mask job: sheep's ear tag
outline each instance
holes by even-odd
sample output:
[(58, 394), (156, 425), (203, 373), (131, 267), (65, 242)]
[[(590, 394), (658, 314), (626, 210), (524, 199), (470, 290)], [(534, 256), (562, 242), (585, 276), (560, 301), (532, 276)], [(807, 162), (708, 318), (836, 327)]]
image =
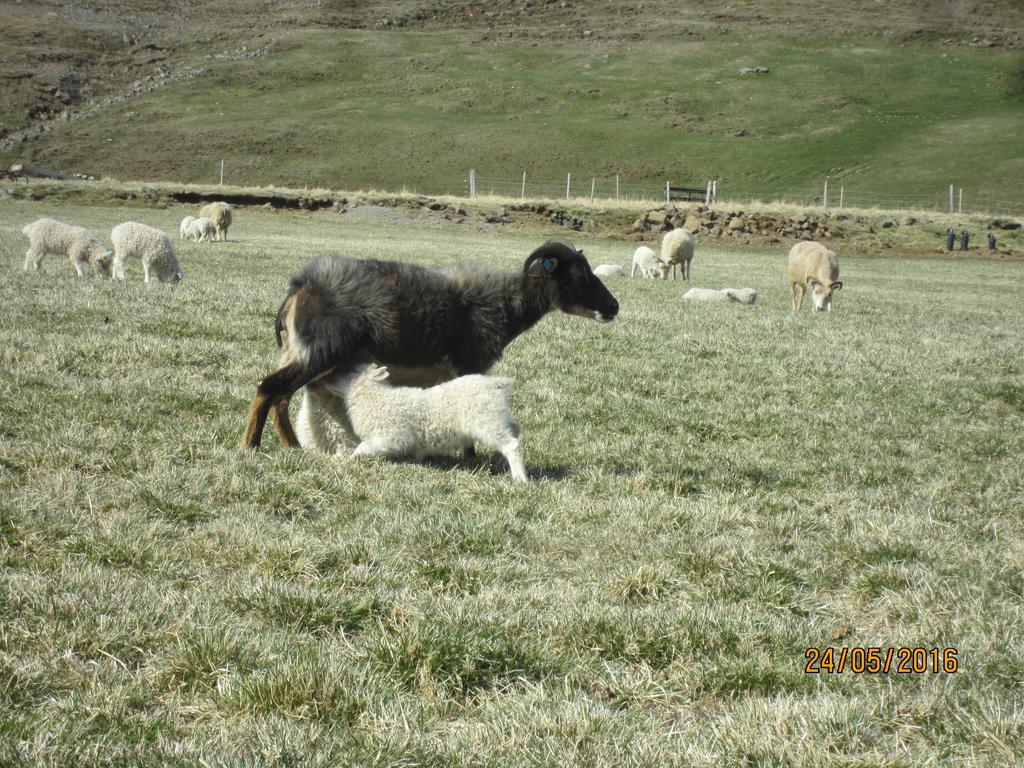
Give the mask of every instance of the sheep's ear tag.
[(552, 258), (546, 258), (541, 261), (541, 265), (544, 270), (545, 271), (550, 273), (556, 268), (558, 263), (556, 259)]

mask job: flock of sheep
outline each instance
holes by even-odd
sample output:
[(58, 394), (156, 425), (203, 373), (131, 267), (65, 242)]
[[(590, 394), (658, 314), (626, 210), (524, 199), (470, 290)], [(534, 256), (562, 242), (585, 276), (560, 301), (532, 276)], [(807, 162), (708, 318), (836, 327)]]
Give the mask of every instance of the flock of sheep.
[[(471, 455), (477, 443), (506, 457), (514, 480), (527, 481), (517, 425), (512, 416), (508, 392), (511, 379), (483, 375), (499, 360), (506, 346), (553, 310), (610, 323), (620, 307), (599, 277), (625, 274), (622, 265), (603, 264), (592, 271), (584, 254), (568, 241), (559, 238), (547, 241), (528, 256), (521, 270), (509, 273), (470, 263), (425, 267), (399, 262), (326, 256), (311, 260), (293, 278), (274, 325), (280, 356), (279, 368), (258, 383), (241, 443), (244, 448), (258, 449), (267, 417), (271, 417), (283, 444), (342, 455), (428, 456), (448, 453), (461, 448)], [(112, 231), (113, 254), (87, 230), (50, 219), (40, 219), (23, 228), (30, 243), (24, 269), (36, 270), (45, 253), (66, 254), (80, 277), (90, 263), (104, 276), (122, 279), (127, 258), (141, 258), (147, 284), (152, 270), (162, 282), (178, 282), (184, 277), (167, 234), (137, 221), (118, 224)], [(816, 310), (831, 310), (832, 293), (842, 287), (836, 254), (817, 242), (803, 241), (791, 248), (787, 267), (794, 311), (799, 311), (809, 290)], [(644, 245), (635, 250), (631, 275), (666, 278), (679, 266), (683, 279), (691, 279), (695, 240), (687, 229), (675, 229), (664, 235), (660, 255)], [(179, 237), (196, 241), (226, 240), (232, 209), (225, 203), (211, 203), (181, 222)], [(752, 289), (693, 289), (684, 297), (753, 303), (757, 293)], [(302, 390), (303, 398), (294, 430), (287, 410), (292, 396)]]
[[(82, 277), (90, 265), (102, 276), (125, 280), (125, 267), (127, 259), (138, 258), (142, 262), (145, 282), (149, 283), (153, 274), (163, 283), (177, 283), (185, 277), (169, 236), (161, 230), (139, 222), (124, 222), (114, 227), (111, 232), (112, 252), (92, 233), (87, 229), (48, 218), (41, 218), (23, 227), (22, 233), (29, 238), (29, 247), (24, 264), (25, 271), (37, 271), (45, 254), (62, 255), (68, 257), (78, 276)], [(231, 206), (223, 202), (214, 202), (202, 207), (199, 218), (188, 216), (181, 222), (180, 237), (198, 242), (208, 239), (226, 240), (232, 217)]]
[[(834, 292), (842, 288), (843, 284), (839, 279), (839, 266), (836, 254), (820, 243), (813, 241), (800, 241), (790, 250), (787, 268), (793, 311), (800, 311), (806, 293), (810, 291), (815, 310), (830, 311)], [(634, 252), (630, 277), (634, 277), (639, 270), (642, 277), (667, 279), (670, 270), (675, 280), (675, 268), (678, 264), (685, 280), (692, 278), (692, 262), (695, 251), (695, 240), (688, 230), (681, 228), (668, 231), (662, 239), (660, 255), (647, 246), (639, 246)], [(684, 301), (728, 301), (744, 304), (754, 304), (758, 293), (753, 288), (733, 289), (691, 288), (683, 297)], [(601, 277), (624, 276), (624, 268), (618, 264), (603, 264), (594, 268), (594, 274)]]

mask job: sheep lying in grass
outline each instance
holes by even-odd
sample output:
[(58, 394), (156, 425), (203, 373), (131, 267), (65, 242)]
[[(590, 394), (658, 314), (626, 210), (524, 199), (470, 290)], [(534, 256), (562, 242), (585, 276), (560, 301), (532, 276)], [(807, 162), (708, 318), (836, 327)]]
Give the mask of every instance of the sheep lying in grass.
[(667, 232), (662, 239), (661, 253), (659, 258), (664, 268), (661, 274), (662, 279), (667, 279), (667, 268), (671, 267), (673, 280), (675, 278), (675, 267), (678, 263), (684, 280), (689, 280), (692, 276), (692, 261), (695, 249), (695, 243), (692, 233), (684, 227)]
[(839, 266), (836, 254), (820, 243), (813, 241), (802, 241), (793, 246), (789, 253), (788, 262), (788, 277), (790, 285), (793, 312), (800, 312), (805, 294), (809, 286), (814, 307), (817, 311), (831, 311), (833, 293), (843, 287), (843, 283), (839, 280)]
[(151, 270), (155, 270), (156, 275), (161, 282), (178, 283), (184, 276), (168, 236), (163, 232), (147, 225), (136, 222), (125, 222), (114, 227), (111, 233), (111, 238), (114, 248), (113, 272), (117, 279), (125, 280), (124, 263), (129, 258), (141, 258), (143, 265), (146, 284), (150, 282)]
[(682, 298), (687, 301), (714, 301), (729, 302), (752, 305), (756, 302), (757, 292), (752, 288), (735, 289), (731, 288), (716, 289), (700, 288), (692, 288), (684, 294)]
[(621, 265), (615, 264), (602, 264), (595, 267), (593, 270), (594, 275), (601, 277), (618, 276), (620, 277), (624, 276), (624, 269)]
[(187, 239), (189, 226), (195, 221), (195, 217), (190, 215), (183, 218), (179, 226), (179, 236), (181, 240)]
[(519, 428), (512, 417), (508, 394), (512, 379), (472, 374), (424, 389), (413, 387), (394, 387), (384, 381), (388, 375), (387, 367), (361, 365), (352, 373), (336, 375), (321, 382), (329, 391), (344, 399), (353, 431), (360, 441), (352, 455), (414, 456), (418, 460), (429, 455), (441, 455), (472, 446), (475, 442), (501, 453), (508, 461), (512, 477), (519, 481), (526, 481), (527, 477), (519, 439)]
[(206, 205), (201, 208), (199, 212), (199, 217), (210, 219), (213, 223), (215, 231), (215, 240), (226, 241), (228, 229), (232, 222), (232, 208), (227, 202), (217, 201)]
[(205, 240), (213, 240), (216, 234), (216, 229), (212, 219), (201, 217), (192, 220), (188, 225), (185, 231), (184, 237), (195, 242), (202, 242)]
[(638, 268), (643, 278), (653, 278), (663, 273), (667, 268), (658, 259), (655, 251), (646, 246), (639, 246), (634, 253), (630, 277), (634, 277)]
[(109, 277), (111, 273), (111, 252), (90, 232), (83, 228), (48, 218), (41, 218), (23, 227), (22, 233), (29, 238), (29, 245), (24, 264), (24, 271), (38, 271), (43, 257), (48, 253), (67, 255), (79, 278), (84, 276), (84, 266), (92, 264), (101, 275)]

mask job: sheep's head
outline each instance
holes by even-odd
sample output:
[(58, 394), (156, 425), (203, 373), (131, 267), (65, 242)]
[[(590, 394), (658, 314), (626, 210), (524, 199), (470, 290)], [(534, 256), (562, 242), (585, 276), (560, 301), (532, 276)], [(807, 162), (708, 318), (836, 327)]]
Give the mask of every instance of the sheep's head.
[(92, 260), (99, 273), (105, 277), (111, 277), (112, 273), (112, 253), (104, 248), (100, 250), (94, 255)]
[(813, 303), (815, 309), (819, 311), (831, 311), (831, 305), (833, 293), (843, 287), (843, 283), (839, 281), (828, 283), (824, 283), (813, 277), (808, 277), (808, 285)]
[(619, 304), (598, 277), (594, 275), (582, 251), (578, 251), (568, 240), (554, 238), (538, 248), (527, 258), (523, 268), (524, 274), (539, 277), (547, 277), (553, 280), (556, 288), (555, 303), (563, 312), (588, 317), (605, 322), (613, 321), (619, 310)]

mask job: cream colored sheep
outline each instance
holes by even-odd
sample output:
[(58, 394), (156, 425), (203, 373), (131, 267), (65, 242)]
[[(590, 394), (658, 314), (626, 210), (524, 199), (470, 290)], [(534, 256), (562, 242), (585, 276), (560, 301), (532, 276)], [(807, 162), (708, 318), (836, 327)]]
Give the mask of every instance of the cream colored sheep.
[(216, 234), (216, 229), (213, 221), (209, 218), (202, 217), (191, 220), (185, 231), (185, 237), (195, 242), (202, 242), (206, 240), (212, 241)]
[(839, 280), (839, 266), (836, 254), (820, 243), (813, 241), (802, 241), (793, 246), (788, 255), (788, 277), (791, 293), (793, 312), (800, 312), (805, 293), (809, 286), (814, 307), (817, 311), (831, 311), (833, 293), (843, 287), (843, 283)]
[(593, 270), (594, 275), (601, 277), (607, 277), (616, 276), (620, 277), (624, 276), (624, 268), (618, 264), (602, 264), (595, 267)]
[(757, 296), (756, 290), (749, 288), (738, 289), (728, 288), (719, 289), (699, 288), (691, 288), (681, 297), (687, 301), (711, 301), (730, 302), (751, 305), (755, 303)]
[(179, 235), (182, 240), (186, 239), (188, 235), (188, 229), (191, 224), (196, 218), (190, 215), (184, 217), (180, 223), (179, 230)]
[(695, 241), (691, 232), (684, 228), (677, 228), (666, 233), (662, 239), (661, 252), (659, 259), (664, 267), (661, 273), (662, 279), (667, 279), (667, 268), (671, 267), (673, 280), (675, 278), (675, 267), (678, 263), (684, 280), (689, 280), (692, 276), (692, 261), (695, 250)]
[(41, 218), (23, 227), (22, 231), (29, 239), (29, 245), (24, 264), (24, 271), (37, 271), (45, 254), (50, 253), (68, 256), (79, 278), (84, 276), (84, 267), (90, 264), (94, 265), (98, 273), (106, 277), (111, 277), (111, 252), (90, 232), (83, 228), (48, 218)]
[(668, 268), (659, 261), (654, 250), (646, 246), (640, 246), (634, 251), (633, 260), (630, 276), (634, 277), (638, 269), (643, 277), (648, 278), (653, 278), (666, 271)]
[(124, 263), (129, 258), (141, 258), (143, 265), (146, 284), (150, 282), (151, 270), (155, 270), (157, 278), (162, 282), (176, 283), (180, 281), (184, 276), (168, 236), (163, 232), (147, 225), (136, 222), (125, 222), (114, 227), (110, 234), (114, 249), (113, 272), (117, 279), (125, 280)]
[(512, 418), (508, 392), (512, 379), (472, 374), (425, 389), (413, 387), (394, 387), (384, 381), (388, 375), (387, 368), (364, 364), (352, 373), (333, 376), (321, 381), (327, 389), (344, 399), (352, 427), (360, 441), (352, 455), (414, 456), (418, 459), (431, 455), (441, 455), (469, 447), (478, 442), (485, 447), (500, 452), (508, 461), (512, 477), (520, 482), (527, 479), (519, 438), (519, 427)]
[(226, 241), (228, 229), (232, 222), (232, 208), (227, 202), (217, 201), (209, 204), (202, 207), (199, 212), (199, 217), (210, 219), (213, 223), (216, 235), (214, 239), (221, 241)]

